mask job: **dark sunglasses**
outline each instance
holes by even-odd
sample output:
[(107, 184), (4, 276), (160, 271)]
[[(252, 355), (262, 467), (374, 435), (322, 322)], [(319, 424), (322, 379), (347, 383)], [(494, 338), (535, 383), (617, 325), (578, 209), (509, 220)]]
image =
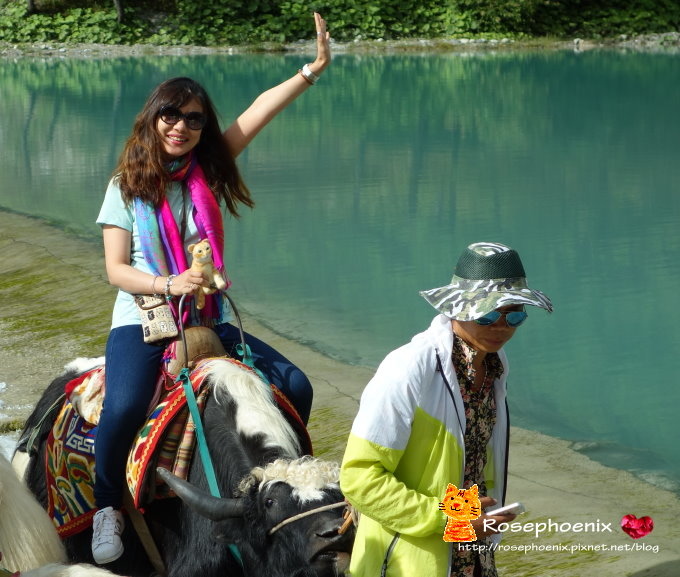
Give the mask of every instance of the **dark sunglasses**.
[(504, 312), (495, 310), (473, 321), (479, 324), (485, 326), (491, 325), (498, 321), (501, 316), (505, 317), (506, 325), (512, 328), (515, 328), (521, 325), (529, 315), (524, 310), (518, 311), (506, 311)]
[(184, 120), (186, 126), (192, 130), (201, 130), (206, 125), (207, 121), (206, 115), (200, 112), (190, 112), (186, 114), (182, 113), (181, 110), (173, 106), (165, 106), (160, 109), (159, 114), (160, 117), (163, 122), (169, 125), (174, 125), (181, 120)]

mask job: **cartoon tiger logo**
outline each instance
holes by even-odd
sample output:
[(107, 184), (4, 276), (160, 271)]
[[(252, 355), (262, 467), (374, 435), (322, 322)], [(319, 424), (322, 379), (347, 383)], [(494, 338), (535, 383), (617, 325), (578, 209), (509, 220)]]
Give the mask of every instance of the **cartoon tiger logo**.
[(443, 501), (439, 503), (439, 508), (448, 517), (443, 538), (444, 542), (465, 542), (477, 540), (476, 533), (470, 521), (479, 518), (482, 510), (476, 483), (468, 489), (459, 489), (454, 485), (449, 483)]

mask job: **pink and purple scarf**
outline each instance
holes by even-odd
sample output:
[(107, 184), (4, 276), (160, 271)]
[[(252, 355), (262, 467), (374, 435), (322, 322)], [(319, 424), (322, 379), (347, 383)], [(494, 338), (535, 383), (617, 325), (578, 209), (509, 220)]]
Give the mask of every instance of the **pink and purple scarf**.
[[(180, 232), (166, 196), (158, 208), (136, 197), (134, 203), (135, 213), (143, 255), (152, 273), (159, 276), (176, 275), (189, 268)], [(193, 155), (191, 154), (173, 163), (169, 168), (175, 181), (185, 181), (190, 194), (193, 207), (192, 214), (201, 238), (209, 240), (212, 249), (214, 264), (224, 276), (228, 287), (231, 283), (226, 275), (223, 259), (224, 241), (223, 219), (219, 204), (207, 183), (203, 170)], [(222, 295), (218, 292), (206, 297), (206, 305), (202, 312), (202, 324), (212, 324), (221, 322), (222, 304)], [(177, 316), (176, 306), (172, 306), (175, 316)], [(185, 313), (184, 323), (189, 318)]]

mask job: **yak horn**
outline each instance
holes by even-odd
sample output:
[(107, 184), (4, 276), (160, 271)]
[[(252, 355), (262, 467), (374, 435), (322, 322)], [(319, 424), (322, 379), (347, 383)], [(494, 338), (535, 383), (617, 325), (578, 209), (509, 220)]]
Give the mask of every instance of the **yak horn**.
[(214, 521), (222, 521), (229, 518), (239, 517), (243, 516), (245, 507), (242, 499), (223, 498), (215, 497), (196, 487), (190, 483), (178, 477), (165, 468), (157, 467), (157, 473), (162, 479), (185, 503), (202, 516)]

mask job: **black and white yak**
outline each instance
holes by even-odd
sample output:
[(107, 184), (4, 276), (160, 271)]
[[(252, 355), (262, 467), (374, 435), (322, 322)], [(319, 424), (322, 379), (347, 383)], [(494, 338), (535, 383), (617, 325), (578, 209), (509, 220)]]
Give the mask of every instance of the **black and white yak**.
[[(355, 530), (343, 531), (343, 497), (338, 487), (338, 465), (302, 456), (298, 438), (273, 401), (271, 391), (255, 376), (224, 360), (209, 360), (209, 385), (213, 389), (203, 411), (203, 426), (221, 495), (229, 497), (220, 499), (209, 497), (206, 477), (198, 455), (192, 461), (187, 483), (169, 474), (163, 476), (182, 498), (157, 500), (146, 507), (145, 518), (160, 552), (168, 577), (337, 577), (343, 575), (349, 560)], [(53, 423), (53, 416), (40, 423), (42, 417), (63, 391), (65, 384), (78, 375), (77, 371), (67, 365), (67, 372), (49, 385), (26, 424), (17, 452), (26, 451), (25, 435), (36, 425), (40, 426), (40, 450), (29, 458), (24, 475), (26, 482), (44, 506), (47, 502), (44, 466), (44, 442)], [(154, 572), (131, 523), (127, 523), (122, 538), (126, 548), (123, 557), (105, 567), (120, 575), (146, 577)], [(71, 562), (91, 562), (91, 529), (65, 539), (65, 545)], [(291, 519), (313, 509), (311, 514)]]

